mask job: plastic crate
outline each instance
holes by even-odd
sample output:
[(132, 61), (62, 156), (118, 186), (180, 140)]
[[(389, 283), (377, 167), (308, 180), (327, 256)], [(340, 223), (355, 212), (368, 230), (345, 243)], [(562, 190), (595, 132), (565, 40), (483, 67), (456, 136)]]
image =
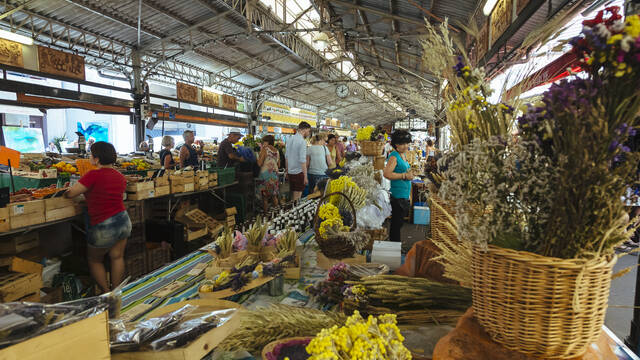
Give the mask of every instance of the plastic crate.
[(414, 222), (412, 223), (419, 225), (426, 225), (430, 223), (430, 208), (423, 202), (416, 202), (414, 205), (414, 214), (413, 212), (414, 218)]
[(171, 261), (171, 253), (169, 249), (165, 249), (161, 247), (157, 247), (153, 248), (146, 248), (146, 264), (147, 268), (146, 272), (149, 273), (161, 267), (167, 263)]
[(125, 208), (130, 218), (132, 224), (137, 224), (143, 222), (144, 218), (143, 213), (143, 201), (124, 201)]
[(13, 192), (20, 190), (24, 188), (31, 189), (42, 188), (58, 184), (58, 178), (47, 178), (41, 179), (25, 177), (17, 176), (13, 176), (13, 183), (16, 189), (14, 190), (11, 183), (11, 178), (10, 174), (6, 173), (0, 173), (0, 187), (10, 187), (12, 193)]
[(128, 243), (134, 243), (138, 244), (143, 243), (145, 242), (144, 231), (144, 224), (142, 223), (136, 223), (136, 224), (132, 226), (131, 234), (128, 239)]
[(236, 168), (234, 167), (229, 167), (225, 168), (215, 167), (217, 168), (212, 168), (211, 167), (210, 172), (217, 172), (218, 176), (218, 186), (222, 186), (230, 184), (234, 182), (236, 177)]
[(130, 257), (125, 257), (125, 270), (127, 275), (134, 279), (141, 277), (147, 273), (147, 269), (145, 253), (143, 252), (138, 254), (129, 256)]

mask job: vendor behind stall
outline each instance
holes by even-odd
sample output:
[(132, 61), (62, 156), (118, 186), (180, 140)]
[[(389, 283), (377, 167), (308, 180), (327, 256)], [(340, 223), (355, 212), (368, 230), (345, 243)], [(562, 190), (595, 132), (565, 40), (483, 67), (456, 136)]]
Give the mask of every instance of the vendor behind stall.
[(236, 128), (232, 128), (227, 137), (220, 143), (217, 156), (217, 162), (218, 166), (223, 168), (227, 167), (234, 166), (236, 161), (243, 162), (246, 160), (237, 153), (236, 149), (234, 149), (233, 144), (237, 143), (242, 136), (240, 130)]
[(411, 181), (414, 175), (407, 160), (407, 156), (409, 145), (412, 142), (410, 133), (404, 130), (396, 130), (391, 137), (391, 144), (395, 150), (390, 153), (388, 160), (383, 172), (384, 177), (390, 180), (391, 186), (390, 187), (391, 197), (392, 217), (390, 225), (390, 240), (394, 242), (401, 242), (401, 228), (404, 221), (404, 217), (408, 215), (410, 205), (409, 200), (411, 189)]
[[(122, 282), (125, 272), (124, 254), (127, 240), (131, 233), (132, 225), (123, 202), (123, 195), (126, 189), (126, 179), (122, 174), (113, 168), (117, 158), (117, 154), (113, 145), (109, 143), (100, 141), (92, 145), (90, 162), (98, 168), (88, 172), (73, 186), (65, 193), (65, 197), (72, 198), (85, 193), (88, 210), (89, 224), (87, 232), (88, 252), (88, 260), (90, 271), (94, 279), (105, 293)], [(109, 254), (111, 262), (111, 287), (109, 286), (103, 261), (105, 254)]]
[(183, 134), (183, 138), (185, 143), (180, 149), (180, 168), (183, 169), (188, 166), (195, 168), (199, 168), (198, 155), (193, 146), (195, 139), (193, 131), (189, 130), (185, 130)]

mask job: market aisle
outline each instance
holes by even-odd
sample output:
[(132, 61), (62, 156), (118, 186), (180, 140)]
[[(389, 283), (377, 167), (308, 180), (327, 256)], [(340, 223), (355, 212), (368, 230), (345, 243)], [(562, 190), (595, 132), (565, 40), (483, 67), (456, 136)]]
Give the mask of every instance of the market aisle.
[(614, 273), (631, 266), (632, 270), (627, 274), (612, 281), (609, 302), (609, 307), (606, 314), (605, 325), (611, 329), (623, 342), (628, 336), (630, 331), (630, 323), (633, 316), (633, 308), (614, 308), (611, 306), (633, 306), (635, 293), (635, 284), (637, 273), (637, 264), (638, 258), (634, 255), (628, 255), (619, 259), (614, 269)]

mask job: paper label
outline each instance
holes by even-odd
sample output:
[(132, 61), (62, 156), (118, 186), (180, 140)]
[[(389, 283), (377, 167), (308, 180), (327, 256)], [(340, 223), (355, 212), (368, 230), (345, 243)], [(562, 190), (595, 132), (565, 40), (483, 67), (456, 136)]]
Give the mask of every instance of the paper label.
[(23, 214), (24, 212), (24, 205), (20, 204), (22, 205), (14, 205), (13, 210), (13, 214), (18, 215)]

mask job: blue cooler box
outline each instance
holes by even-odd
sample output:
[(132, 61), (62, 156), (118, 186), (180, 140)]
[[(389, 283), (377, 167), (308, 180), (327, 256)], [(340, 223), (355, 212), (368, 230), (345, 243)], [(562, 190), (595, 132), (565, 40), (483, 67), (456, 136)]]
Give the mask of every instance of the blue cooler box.
[(426, 203), (422, 202), (417, 202), (415, 203), (414, 204), (414, 224), (425, 225), (429, 224), (430, 222), (430, 210)]

